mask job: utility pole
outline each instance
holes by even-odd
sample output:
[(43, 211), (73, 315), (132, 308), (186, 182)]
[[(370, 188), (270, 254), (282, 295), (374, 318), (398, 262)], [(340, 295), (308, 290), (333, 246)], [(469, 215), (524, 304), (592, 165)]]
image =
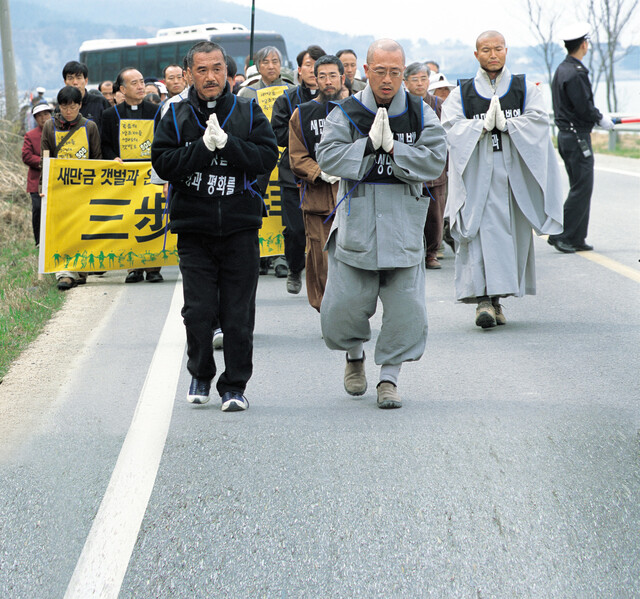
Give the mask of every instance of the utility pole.
[(252, 0), (251, 17), (251, 22), (250, 43), (249, 62), (249, 66), (254, 65), (253, 58), (254, 39), (255, 21), (255, 0)]
[(9, 0), (0, 0), (0, 32), (2, 51), (4, 78), (4, 84), (6, 108), (6, 120), (13, 121), (17, 119), (19, 110), (18, 101), (18, 92), (15, 65), (15, 59), (12, 40), (10, 15), (9, 6)]

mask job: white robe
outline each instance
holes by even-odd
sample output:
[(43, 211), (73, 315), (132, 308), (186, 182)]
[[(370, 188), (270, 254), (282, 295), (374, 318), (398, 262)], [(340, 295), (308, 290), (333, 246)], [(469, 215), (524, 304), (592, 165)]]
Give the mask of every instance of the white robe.
[[(562, 200), (559, 168), (551, 141), (548, 118), (540, 91), (527, 80), (525, 104), (522, 115), (507, 119), (507, 131), (502, 133), (502, 152), (493, 152), (490, 133), (484, 132), (482, 119), (466, 119), (463, 113), (459, 87), (452, 91), (442, 108), (442, 124), (447, 132), (450, 153), (449, 172), (449, 189), (445, 214), (450, 220), (451, 231), (456, 243), (456, 300), (475, 303), (477, 297), (535, 294), (535, 265), (532, 229), (538, 234), (559, 234), (562, 230)], [(475, 86), (478, 93), (487, 98), (495, 94), (502, 97), (509, 89), (511, 75), (506, 66), (495, 82), (495, 92), (485, 71), (480, 68), (475, 78)]]

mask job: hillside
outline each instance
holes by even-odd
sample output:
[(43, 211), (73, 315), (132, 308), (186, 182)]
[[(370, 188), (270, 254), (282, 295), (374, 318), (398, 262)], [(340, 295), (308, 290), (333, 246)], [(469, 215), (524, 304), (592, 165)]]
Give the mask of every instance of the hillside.
[[(11, 14), (19, 89), (30, 90), (41, 85), (53, 94), (61, 85), (61, 69), (66, 61), (78, 58), (78, 49), (83, 40), (101, 38), (136, 38), (153, 37), (159, 28), (206, 22), (235, 22), (250, 26), (250, 9), (220, 0), (190, 0), (188, 17), (182, 17), (177, 14), (175, 1), (155, 0), (152, 13), (147, 3), (124, 0), (112, 0), (107, 4), (100, 4), (99, 14), (95, 3), (81, 0), (69, 0), (62, 4), (53, 4), (46, 0), (31, 0), (11, 3)], [(276, 30), (284, 36), (292, 61), (299, 50), (312, 43), (320, 44), (329, 53), (346, 47), (354, 49), (362, 60), (373, 37), (363, 36), (350, 36), (314, 28), (295, 19), (277, 15), (256, 9), (256, 30)], [(431, 59), (438, 61), (450, 79), (471, 76), (477, 68), (471, 44), (455, 40), (440, 44), (430, 44), (428, 38), (415, 41), (400, 40), (407, 53), (407, 62)], [(544, 81), (544, 68), (535, 48), (511, 46), (509, 63), (514, 71), (526, 71), (530, 77)], [(637, 66), (640, 61), (640, 47), (635, 47), (633, 52), (619, 65), (618, 80), (640, 78)]]

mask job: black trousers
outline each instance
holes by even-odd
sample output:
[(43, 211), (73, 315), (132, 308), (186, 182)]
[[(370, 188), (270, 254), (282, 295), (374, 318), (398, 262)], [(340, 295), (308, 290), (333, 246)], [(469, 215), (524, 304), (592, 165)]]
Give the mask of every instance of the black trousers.
[(31, 192), (30, 194), (32, 202), (32, 226), (36, 245), (39, 245), (40, 230), (41, 208), (41, 198), (39, 192)]
[(257, 230), (248, 230), (221, 237), (210, 237), (193, 233), (179, 233), (177, 244), (184, 291), (184, 305), (182, 312), (187, 338), (187, 368), (191, 375), (199, 379), (212, 380), (216, 373), (216, 367), (213, 355), (212, 338), (217, 316), (224, 334), (224, 351), (225, 370), (218, 379), (216, 387), (221, 396), (228, 391), (244, 392), (252, 373), (253, 335), (255, 320), (256, 291), (259, 273), (259, 243)]
[(579, 133), (580, 137), (587, 142), (592, 155), (585, 157), (578, 144), (578, 140), (574, 132), (558, 131), (558, 148), (569, 177), (570, 189), (564, 205), (564, 231), (561, 235), (552, 236), (553, 240), (560, 240), (572, 245), (583, 244), (587, 236), (590, 212), (590, 205), (594, 182), (594, 161), (590, 133)]
[(284, 227), (283, 233), (285, 250), (285, 256), (290, 271), (297, 273), (303, 270), (305, 263), (305, 247), (306, 243), (304, 222), (300, 205), (300, 193), (298, 188), (281, 186), (282, 208), (282, 219)]

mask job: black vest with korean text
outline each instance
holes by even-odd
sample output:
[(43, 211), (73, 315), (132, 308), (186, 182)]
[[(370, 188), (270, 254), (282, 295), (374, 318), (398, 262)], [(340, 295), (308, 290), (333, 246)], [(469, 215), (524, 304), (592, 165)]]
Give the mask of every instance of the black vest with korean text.
[(327, 103), (322, 103), (315, 101), (311, 101), (298, 105), (298, 109), (299, 117), (304, 144), (311, 158), (316, 161), (316, 151), (322, 135), (326, 117), (333, 107)]
[[(240, 168), (230, 166), (226, 159), (215, 153), (208, 167), (199, 171), (195, 171), (188, 177), (180, 181), (173, 182), (175, 188), (190, 196), (205, 198), (212, 198), (230, 196), (244, 193), (247, 182), (245, 172)], [(227, 107), (227, 102), (216, 111), (219, 124), (225, 132), (246, 139), (251, 130), (252, 122), (252, 103), (239, 104), (237, 96), (229, 95), (232, 99)], [(173, 117), (178, 135), (178, 140), (181, 145), (188, 146), (202, 137), (207, 125), (203, 123), (204, 115), (199, 117), (192, 105), (188, 105), (190, 110), (176, 111), (176, 103), (172, 103), (170, 108), (171, 116), (167, 115), (167, 119)], [(193, 118), (185, 118), (190, 113)]]
[[(465, 117), (469, 119), (484, 119), (492, 98), (487, 98), (479, 94), (476, 89), (474, 79), (457, 80), (460, 90), (462, 106)], [(526, 86), (525, 75), (512, 75), (508, 90), (499, 98), (501, 107), (507, 119), (519, 116), (524, 112), (524, 106), (526, 98)], [(493, 151), (502, 151), (501, 131), (495, 128), (491, 131)]]
[[(393, 116), (389, 115), (389, 122), (395, 140), (412, 146), (419, 138), (424, 126), (423, 107), (423, 101), (420, 97), (411, 95), (405, 91), (405, 108), (402, 113)], [(345, 100), (336, 104), (345, 114), (356, 130), (363, 136), (367, 136), (375, 117), (376, 113), (368, 108), (352, 95)], [(380, 149), (376, 151), (374, 165), (361, 181), (361, 182), (379, 184), (404, 184), (404, 182), (396, 178), (392, 170), (393, 157)]]

